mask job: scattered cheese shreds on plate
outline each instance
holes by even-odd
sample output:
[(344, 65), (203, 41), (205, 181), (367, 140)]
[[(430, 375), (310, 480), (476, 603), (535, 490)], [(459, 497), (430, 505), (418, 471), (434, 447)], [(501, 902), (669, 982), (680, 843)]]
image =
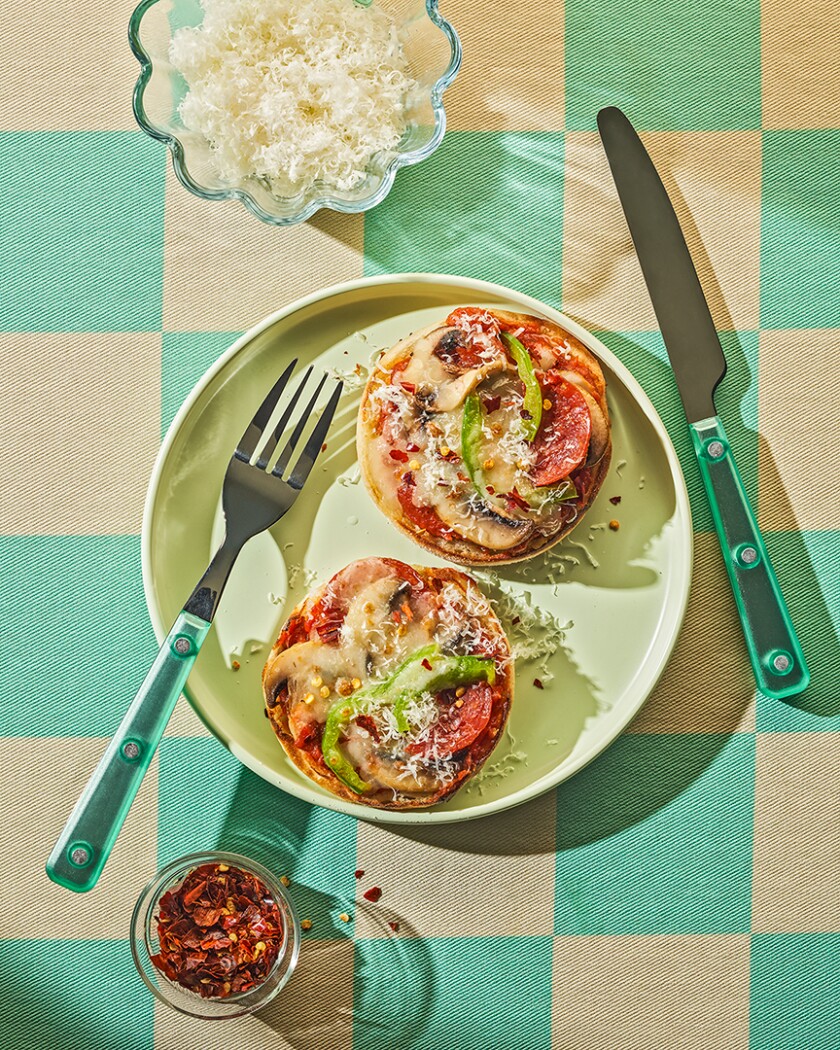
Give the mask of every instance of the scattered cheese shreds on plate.
[(279, 196), (292, 196), (319, 181), (344, 193), (364, 182), (367, 165), (375, 153), (395, 149), (405, 129), (405, 101), (417, 82), (410, 78), (394, 21), (377, 6), (366, 8), (344, 0), (203, 0), (205, 15), (202, 26), (179, 29), (173, 36), (169, 57), (190, 88), (179, 109), (184, 126), (201, 134), (211, 145), (220, 177), (237, 185), (252, 175), (266, 180)]

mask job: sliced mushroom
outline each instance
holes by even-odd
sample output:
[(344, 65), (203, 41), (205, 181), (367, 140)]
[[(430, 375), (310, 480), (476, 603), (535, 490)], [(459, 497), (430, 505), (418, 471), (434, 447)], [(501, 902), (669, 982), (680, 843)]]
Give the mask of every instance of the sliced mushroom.
[(487, 377), (508, 370), (512, 370), (513, 366), (505, 359), (500, 357), (476, 368), (471, 369), (455, 378), (433, 386), (427, 383), (418, 386), (417, 395), (418, 399), (428, 411), (440, 413), (453, 411), (462, 405), (467, 396)]
[[(350, 670), (349, 650), (345, 647), (329, 646), (319, 641), (305, 641), (296, 644), (270, 658), (266, 667), (264, 682), (266, 693), (271, 694), (286, 681), (305, 675), (321, 674), (326, 678), (333, 678), (343, 674), (358, 674), (359, 670)], [(364, 654), (360, 653), (360, 669), (364, 667)]]
[(434, 509), (442, 521), (461, 537), (489, 550), (505, 550), (515, 547), (526, 539), (535, 528), (531, 520), (517, 521), (508, 519), (489, 509), (483, 511), (447, 495), (442, 495), (435, 500)]
[(585, 387), (577, 387), (587, 403), (590, 412), (591, 424), (590, 443), (584, 465), (591, 466), (597, 463), (603, 458), (609, 443), (609, 424), (600, 405)]

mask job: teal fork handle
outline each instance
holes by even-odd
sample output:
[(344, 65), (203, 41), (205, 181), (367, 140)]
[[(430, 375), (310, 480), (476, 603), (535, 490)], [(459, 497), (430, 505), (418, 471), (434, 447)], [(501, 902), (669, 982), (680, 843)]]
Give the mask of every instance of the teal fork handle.
[(159, 651), (150, 670), (73, 810), (46, 863), (47, 874), (55, 882), (68, 889), (79, 892), (89, 891), (96, 884), (156, 750), (170, 717), (210, 626), (208, 621), (182, 611)]
[(717, 416), (689, 425), (727, 570), (736, 601), (754, 674), (760, 692), (771, 698), (780, 699), (801, 693), (808, 685), (810, 676), (802, 650), (736, 465), (721, 421)]

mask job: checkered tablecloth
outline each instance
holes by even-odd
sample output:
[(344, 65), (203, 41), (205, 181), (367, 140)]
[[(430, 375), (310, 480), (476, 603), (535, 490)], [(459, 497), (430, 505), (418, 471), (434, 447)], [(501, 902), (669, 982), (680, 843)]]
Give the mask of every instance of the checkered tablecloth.
[[(175, 182), (166, 149), (135, 130), (129, 102), (137, 68), (126, 43), (127, 4), (4, 1), (0, 34), (0, 413), (3, 483), (0, 518), (3, 791), (0, 914), (0, 1046), (6, 1050), (180, 1050), (186, 1048), (329, 1050), (838, 1050), (840, 945), (840, 400), (838, 396), (840, 95), (835, 0), (545, 0), (444, 0), (466, 50), (463, 70), (448, 96), (449, 132), (433, 159), (399, 175), (389, 199), (365, 217), (324, 213), (293, 230), (267, 227), (236, 206), (201, 202)], [(156, 651), (140, 587), (141, 505), (159, 440), (191, 385), (242, 330), (296, 297), (343, 279), (401, 270), (448, 272), (501, 281), (561, 308), (598, 333), (644, 384), (677, 443), (693, 500), (696, 568), (686, 625), (667, 673), (629, 730), (587, 770), (536, 802), (488, 821), (424, 830), (374, 827), (287, 797), (238, 765), (182, 703), (97, 889), (75, 897), (47, 881), (42, 866), (61, 824)], [(660, 337), (596, 133), (595, 112), (617, 103), (634, 120), (673, 194), (723, 340), (730, 368), (718, 401), (813, 671), (813, 685), (794, 705), (756, 698), (734, 608)], [(217, 1026), (190, 1020), (155, 1004), (135, 973), (126, 941), (132, 903), (151, 872), (176, 855), (217, 846), (245, 852), (290, 877), (299, 914), (312, 920), (294, 982), (264, 1015)], [(384, 890), (376, 908), (360, 899), (372, 883)]]

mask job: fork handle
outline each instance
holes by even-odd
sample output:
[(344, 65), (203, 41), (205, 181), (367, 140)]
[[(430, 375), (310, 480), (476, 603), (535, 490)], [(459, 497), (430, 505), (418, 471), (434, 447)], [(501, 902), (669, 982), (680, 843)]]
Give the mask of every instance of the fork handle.
[(161, 647), (154, 662), (66, 823), (46, 863), (47, 874), (55, 882), (68, 889), (79, 892), (89, 891), (96, 884), (156, 750), (182, 689), (210, 627), (209, 621), (182, 610)]

